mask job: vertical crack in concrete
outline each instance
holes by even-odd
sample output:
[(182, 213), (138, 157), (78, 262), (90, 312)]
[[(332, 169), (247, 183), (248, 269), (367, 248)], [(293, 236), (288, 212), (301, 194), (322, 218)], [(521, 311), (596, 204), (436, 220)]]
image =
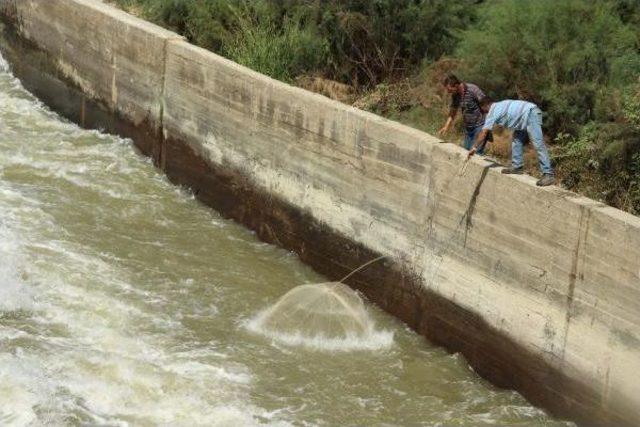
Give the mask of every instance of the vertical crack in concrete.
[(165, 171), (166, 161), (166, 151), (164, 131), (164, 110), (166, 87), (167, 64), (168, 48), (169, 39), (165, 39), (163, 46), (163, 68), (161, 78), (161, 83), (159, 104), (158, 117), (158, 129), (157, 142), (159, 146), (156, 161), (158, 167), (163, 171)]
[(115, 47), (112, 47), (111, 56), (111, 67), (112, 71), (111, 88), (111, 102), (112, 108), (114, 112), (118, 110), (118, 87), (117, 83), (118, 79), (118, 71), (116, 50)]
[(169, 37), (165, 39), (163, 46), (163, 68), (161, 76), (161, 81), (159, 105), (158, 116), (158, 129), (157, 142), (159, 146), (156, 154), (157, 158), (154, 159), (161, 170), (165, 171), (166, 167), (166, 139), (164, 133), (164, 123), (165, 105), (166, 87), (168, 60), (168, 51), (169, 43), (175, 40), (182, 40), (182, 37)]
[[(446, 254), (457, 240), (456, 238), (462, 227), (464, 225), (463, 247), (466, 247), (468, 232), (473, 227), (472, 220), (473, 214), (474, 214), (479, 194), (490, 169), (500, 166), (498, 163), (492, 163), (490, 165), (484, 166), (480, 177), (465, 211), (453, 232), (452, 238), (448, 241), (441, 250), (434, 253), (431, 270), (428, 274), (428, 282), (431, 283), (438, 273), (442, 263)], [(432, 217), (427, 220), (432, 222)]]
[(478, 183), (477, 183), (469, 203), (466, 210), (461, 219), (458, 225), (458, 228), (464, 224), (465, 228), (464, 229), (463, 248), (464, 246), (466, 249), (467, 243), (468, 233), (473, 226), (472, 218), (475, 211), (476, 206), (478, 197), (480, 193), (482, 186), (488, 174), (490, 168), (494, 168), (500, 165), (493, 163), (484, 167)]
[(582, 278), (582, 274), (579, 273), (580, 269), (584, 267), (585, 248), (590, 226), (591, 210), (588, 206), (581, 206), (580, 219), (576, 244), (572, 256), (571, 270), (569, 276), (569, 285), (566, 298), (565, 320), (562, 343), (560, 351), (560, 363), (564, 365), (566, 362), (565, 360), (566, 348), (570, 326), (575, 293), (575, 288), (578, 278)]

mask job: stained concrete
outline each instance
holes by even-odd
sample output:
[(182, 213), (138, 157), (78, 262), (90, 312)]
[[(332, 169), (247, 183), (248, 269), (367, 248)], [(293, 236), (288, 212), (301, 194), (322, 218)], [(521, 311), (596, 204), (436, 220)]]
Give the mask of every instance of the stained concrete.
[[(297, 252), (303, 260), (334, 279), (380, 253), (394, 260), (355, 276), (350, 284), (362, 290), (375, 302), (439, 344), (463, 353), (478, 372), (500, 385), (518, 389), (533, 401), (559, 414), (571, 416), (586, 425), (640, 425), (640, 387), (633, 374), (640, 368), (640, 219), (556, 187), (537, 188), (533, 177), (501, 175), (498, 167), (481, 159), (473, 159), (463, 171), (464, 151), (421, 132), (273, 80), (188, 43), (171, 33), (93, 0), (0, 0), (0, 8), (16, 26), (20, 35), (46, 54), (47, 60), (30, 61), (15, 54), (16, 74), (31, 82), (33, 90), (70, 117), (89, 126), (103, 126), (109, 113), (128, 126), (114, 124), (115, 129), (134, 136), (141, 150), (152, 157), (174, 182), (192, 187), (202, 201), (256, 230), (262, 238)], [(70, 100), (59, 100), (33, 71), (36, 67), (68, 87)]]

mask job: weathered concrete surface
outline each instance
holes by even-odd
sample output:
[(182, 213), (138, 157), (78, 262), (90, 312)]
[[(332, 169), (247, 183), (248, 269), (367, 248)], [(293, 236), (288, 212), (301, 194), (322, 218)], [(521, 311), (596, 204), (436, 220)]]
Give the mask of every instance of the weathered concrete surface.
[[(174, 182), (191, 186), (201, 200), (254, 229), (264, 239), (296, 251), (302, 259), (334, 279), (378, 254), (388, 255), (396, 261), (374, 267), (354, 277), (351, 284), (418, 331), (453, 350), (463, 352), (477, 371), (500, 385), (517, 388), (536, 403), (590, 425), (640, 425), (640, 387), (634, 375), (640, 368), (640, 219), (557, 188), (536, 188), (532, 177), (502, 175), (492, 164), (476, 158), (463, 170), (464, 151), (456, 146), (441, 144), (431, 136), (273, 80), (184, 42), (177, 36), (92, 0), (0, 0), (0, 7), (17, 25), (21, 35), (46, 52), (58, 81), (72, 82), (69, 98), (82, 97), (82, 102), (63, 102), (44, 84), (33, 83), (34, 90), (56, 107), (89, 126), (102, 126), (105, 120), (99, 111), (111, 112), (144, 131), (135, 142), (160, 165)], [(26, 62), (15, 55), (16, 73), (29, 81), (37, 80)]]
[(159, 134), (161, 126), (165, 51), (168, 40), (182, 38), (176, 34), (131, 16), (97, 0), (88, 0), (81, 2), (61, 0), (52, 1), (34, 0), (2, 0), (0, 10), (12, 10), (20, 24), (21, 34), (47, 52), (55, 53), (58, 70), (81, 89), (87, 98), (98, 101), (108, 110), (116, 112), (136, 126), (144, 124), (152, 133)]

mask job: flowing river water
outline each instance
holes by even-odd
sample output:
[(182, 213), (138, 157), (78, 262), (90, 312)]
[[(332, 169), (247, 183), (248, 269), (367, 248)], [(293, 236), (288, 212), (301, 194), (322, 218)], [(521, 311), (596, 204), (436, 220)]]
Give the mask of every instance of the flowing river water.
[(395, 320), (367, 304), (374, 328), (361, 342), (304, 342), (304, 337), (284, 343), (254, 327), (256, 316), (297, 285), (327, 281), (306, 267), (290, 253), (258, 241), (251, 232), (199, 204), (188, 192), (171, 185), (149, 161), (136, 153), (130, 140), (82, 129), (51, 112), (20, 86), (2, 59), (0, 63), (0, 425), (194, 426), (199, 425), (565, 425), (533, 407), (515, 392), (499, 390), (479, 378), (461, 357), (432, 346)]

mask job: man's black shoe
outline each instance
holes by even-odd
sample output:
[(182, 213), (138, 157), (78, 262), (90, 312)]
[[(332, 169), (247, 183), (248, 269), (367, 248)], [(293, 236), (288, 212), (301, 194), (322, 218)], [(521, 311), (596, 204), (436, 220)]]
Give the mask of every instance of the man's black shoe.
[(506, 168), (501, 171), (502, 174), (519, 174), (517, 175), (523, 174), (523, 168), (518, 168), (508, 167), (510, 168)]
[(555, 179), (554, 175), (546, 174), (545, 173), (541, 179), (537, 181), (536, 185), (539, 186), (547, 186), (555, 184)]

